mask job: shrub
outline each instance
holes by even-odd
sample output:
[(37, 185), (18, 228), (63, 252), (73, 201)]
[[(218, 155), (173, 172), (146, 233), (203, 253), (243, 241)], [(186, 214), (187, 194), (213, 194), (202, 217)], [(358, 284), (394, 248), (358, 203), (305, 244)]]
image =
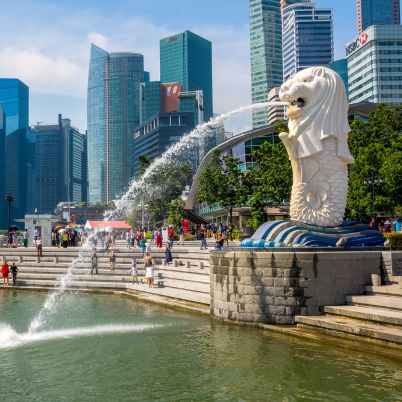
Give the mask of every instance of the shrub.
[(399, 233), (393, 232), (389, 233), (385, 233), (384, 235), (387, 240), (390, 240), (390, 246), (391, 248), (395, 248), (402, 249), (402, 232), (397, 232)]

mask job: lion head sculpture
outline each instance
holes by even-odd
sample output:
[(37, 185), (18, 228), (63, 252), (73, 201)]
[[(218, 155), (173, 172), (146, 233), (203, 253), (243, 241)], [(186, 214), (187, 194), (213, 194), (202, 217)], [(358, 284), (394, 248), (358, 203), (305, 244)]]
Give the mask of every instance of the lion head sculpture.
[(287, 113), (289, 120), (289, 137), (297, 140), (298, 145), (297, 154), (299, 159), (309, 157), (323, 150), (323, 140), (329, 137), (337, 138), (337, 155), (348, 163), (353, 163), (354, 160), (348, 149), (347, 139), (350, 128), (348, 122), (348, 103), (344, 84), (341, 78), (331, 69), (324, 67), (311, 67), (298, 72), (293, 78), (282, 84), (279, 96), (281, 100), (291, 103)]

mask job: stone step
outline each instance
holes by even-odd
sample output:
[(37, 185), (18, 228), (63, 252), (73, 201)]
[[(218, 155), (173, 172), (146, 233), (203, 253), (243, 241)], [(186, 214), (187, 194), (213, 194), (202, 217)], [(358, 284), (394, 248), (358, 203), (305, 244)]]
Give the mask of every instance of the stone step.
[(340, 332), (352, 335), (375, 339), (388, 342), (392, 342), (402, 344), (402, 328), (390, 326), (390, 327), (385, 326), (369, 322), (365, 322), (350, 318), (335, 316), (296, 316), (295, 320), (298, 326), (306, 326), (310, 328), (312, 327), (318, 329)]
[[(209, 283), (201, 282), (197, 282), (193, 280), (184, 278), (176, 279), (162, 274), (160, 280), (163, 280), (165, 286), (195, 291), (209, 294), (210, 289), (209, 287)], [(95, 277), (97, 282), (123, 282), (130, 283), (132, 278), (129, 274), (121, 275), (115, 275), (114, 271), (106, 272), (100, 271), (98, 275), (91, 276), (89, 270), (87, 271), (78, 273), (76, 272), (73, 276), (73, 282), (86, 281)], [(52, 281), (59, 282), (63, 275), (58, 274), (30, 273), (25, 273), (17, 276), (18, 281), (27, 281), (31, 280), (40, 281)], [(140, 273), (139, 278), (145, 281), (144, 273)], [(158, 272), (156, 272), (155, 281), (159, 280)]]
[(138, 293), (145, 293), (156, 294), (161, 296), (184, 300), (202, 304), (209, 305), (210, 303), (210, 295), (192, 291), (167, 287), (163, 288), (156, 287), (154, 288), (149, 288), (146, 284), (138, 285), (134, 284), (127, 285), (127, 292)]
[(401, 288), (397, 285), (383, 285), (381, 286), (367, 286), (365, 287), (366, 291), (370, 294), (382, 295), (397, 296), (402, 297), (402, 288)]
[(378, 308), (359, 306), (348, 305), (346, 306), (325, 306), (323, 311), (327, 314), (340, 316), (344, 316), (356, 319), (383, 323), (402, 326), (402, 311), (391, 310), (387, 310)]
[(389, 309), (402, 310), (402, 298), (395, 296), (371, 295), (354, 295), (352, 296), (346, 296), (346, 300), (348, 304), (359, 305), (371, 306)]

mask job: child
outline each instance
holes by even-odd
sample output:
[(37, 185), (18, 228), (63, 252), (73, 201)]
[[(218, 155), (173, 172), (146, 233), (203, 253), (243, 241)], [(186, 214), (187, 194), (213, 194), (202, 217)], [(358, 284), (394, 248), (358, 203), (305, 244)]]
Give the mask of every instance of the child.
[(132, 264), (130, 270), (130, 271), (132, 278), (132, 283), (135, 284), (133, 283), (139, 284), (138, 277), (138, 271), (136, 265), (136, 260), (134, 259), (132, 260)]
[(13, 286), (17, 285), (16, 284), (16, 281), (18, 269), (15, 263), (16, 262), (13, 262), (10, 268), (10, 270), (12, 274), (12, 278)]

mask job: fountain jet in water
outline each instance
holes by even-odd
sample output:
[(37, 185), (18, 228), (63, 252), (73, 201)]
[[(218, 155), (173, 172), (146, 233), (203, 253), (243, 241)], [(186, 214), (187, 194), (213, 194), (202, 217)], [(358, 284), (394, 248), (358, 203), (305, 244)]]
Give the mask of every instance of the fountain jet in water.
[[(107, 222), (115, 219), (122, 215), (127, 215), (128, 211), (136, 200), (137, 196), (142, 193), (143, 188), (146, 187), (147, 181), (157, 169), (172, 161), (176, 157), (197, 146), (208, 137), (212, 135), (217, 127), (227, 119), (243, 113), (266, 109), (266, 108), (276, 106), (287, 106), (289, 102), (263, 102), (237, 108), (233, 110), (215, 117), (208, 122), (200, 124), (193, 130), (189, 133), (185, 135), (177, 142), (170, 147), (159, 157), (155, 159), (140, 178), (132, 180), (126, 192), (115, 202), (116, 208), (105, 213), (104, 217), (105, 223), (105, 227), (107, 227)], [(29, 333), (33, 333), (46, 323), (46, 316), (55, 311), (57, 307), (57, 303), (64, 292), (69, 286), (73, 280), (73, 274), (78, 265), (84, 262), (85, 258), (85, 253), (96, 247), (97, 238), (99, 238), (99, 228), (86, 238), (78, 257), (73, 260), (66, 273), (61, 279), (55, 289), (49, 293), (43, 307), (32, 321), (29, 328)]]

